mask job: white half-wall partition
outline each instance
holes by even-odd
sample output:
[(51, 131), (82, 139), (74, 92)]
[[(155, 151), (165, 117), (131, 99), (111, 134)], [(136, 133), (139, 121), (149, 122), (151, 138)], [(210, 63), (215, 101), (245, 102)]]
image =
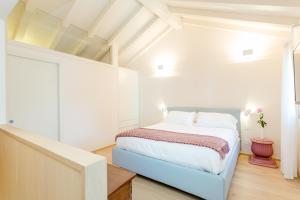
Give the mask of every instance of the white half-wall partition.
[(74, 147), (41, 137), (41, 136), (6, 125), (0, 125), (0, 200), (80, 200), (103, 200), (107, 199), (107, 166), (105, 158), (79, 149)]
[(118, 67), (107, 64), (94, 61), (54, 51), (12, 41), (7, 42), (7, 54), (32, 59), (39, 60), (45, 62), (57, 63), (59, 70), (59, 123), (60, 141), (89, 151), (110, 145), (114, 143), (114, 138), (118, 131), (118, 115), (119, 111), (118, 100)]

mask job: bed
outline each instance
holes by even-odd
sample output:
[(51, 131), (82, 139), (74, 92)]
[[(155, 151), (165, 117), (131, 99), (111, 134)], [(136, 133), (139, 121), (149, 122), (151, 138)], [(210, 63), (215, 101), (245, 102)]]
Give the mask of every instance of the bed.
[[(240, 149), (239, 134), (236, 141), (230, 142), (229, 141), (230, 151), (223, 161), (216, 164), (217, 160), (215, 159), (213, 154), (205, 153), (199, 151), (195, 152), (187, 149), (188, 154), (193, 154), (194, 160), (184, 156), (177, 152), (173, 145), (173, 152), (168, 151), (168, 146), (157, 146), (151, 147), (152, 144), (148, 142), (144, 144), (139, 140), (122, 140), (113, 150), (112, 156), (114, 164), (135, 172), (138, 174), (174, 187), (202, 198), (212, 200), (225, 200), (227, 197)], [(227, 109), (188, 107), (173, 107), (168, 109), (168, 111), (206, 112), (229, 113), (237, 119), (237, 133), (240, 134), (240, 109)], [(164, 124), (158, 124), (149, 127), (169, 130), (173, 128), (180, 129), (180, 127), (169, 127)], [(209, 164), (192, 162), (197, 159), (197, 156), (204, 158), (203, 160), (211, 159)], [(172, 158), (172, 162), (167, 159), (173, 156), (171, 155), (178, 155)], [(148, 149), (148, 153), (143, 149)], [(183, 147), (177, 146), (182, 150)], [(153, 151), (157, 148), (157, 152)], [(201, 128), (201, 131), (206, 130)], [(135, 148), (130, 148), (131, 146)]]

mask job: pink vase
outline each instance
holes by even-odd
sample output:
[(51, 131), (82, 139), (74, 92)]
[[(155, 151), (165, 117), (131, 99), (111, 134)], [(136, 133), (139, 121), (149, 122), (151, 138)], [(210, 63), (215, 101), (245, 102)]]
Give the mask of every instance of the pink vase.
[(249, 163), (256, 165), (258, 165), (272, 168), (276, 168), (278, 167), (276, 162), (271, 157), (273, 154), (273, 150), (272, 146), (273, 142), (270, 140), (263, 138), (252, 138), (251, 140), (252, 142), (251, 149), (253, 153), (254, 154), (249, 157)]
[(268, 158), (272, 156), (273, 154), (273, 150), (272, 146), (273, 142), (269, 140), (263, 139), (254, 139), (256, 138), (252, 139), (252, 144), (251, 149), (254, 155), (260, 157)]

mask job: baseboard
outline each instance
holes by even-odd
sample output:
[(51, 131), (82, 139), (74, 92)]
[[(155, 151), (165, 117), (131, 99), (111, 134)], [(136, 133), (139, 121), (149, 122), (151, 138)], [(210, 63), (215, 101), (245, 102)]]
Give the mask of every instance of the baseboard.
[(97, 153), (95, 152), (100, 151), (104, 149), (113, 147), (117, 144), (113, 143), (115, 144), (108, 145), (104, 147), (99, 148), (90, 152), (95, 153)]
[[(248, 153), (240, 152), (239, 155), (251, 156), (250, 155), (252, 154)], [(280, 159), (273, 157), (271, 158), (275, 160), (279, 162), (280, 162)]]

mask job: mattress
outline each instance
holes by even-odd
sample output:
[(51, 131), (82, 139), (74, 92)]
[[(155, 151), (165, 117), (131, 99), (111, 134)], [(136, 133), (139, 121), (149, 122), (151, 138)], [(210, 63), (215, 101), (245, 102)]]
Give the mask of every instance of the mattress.
[(234, 147), (239, 141), (239, 135), (237, 130), (220, 128), (210, 128), (204, 127), (188, 126), (166, 123), (159, 123), (145, 128), (168, 131), (172, 131), (184, 134), (194, 134), (214, 136), (221, 138), (227, 141), (231, 150), (227, 153), (224, 159), (221, 159), (219, 153), (214, 150), (209, 148), (186, 144), (173, 143), (160, 141), (155, 141), (147, 139), (131, 137), (121, 137), (117, 139), (116, 143), (119, 148), (127, 150), (147, 156), (158, 159), (170, 162), (187, 167), (190, 167), (195, 169), (202, 170), (215, 174), (219, 174), (223, 171), (225, 167), (230, 154), (231, 154)]

